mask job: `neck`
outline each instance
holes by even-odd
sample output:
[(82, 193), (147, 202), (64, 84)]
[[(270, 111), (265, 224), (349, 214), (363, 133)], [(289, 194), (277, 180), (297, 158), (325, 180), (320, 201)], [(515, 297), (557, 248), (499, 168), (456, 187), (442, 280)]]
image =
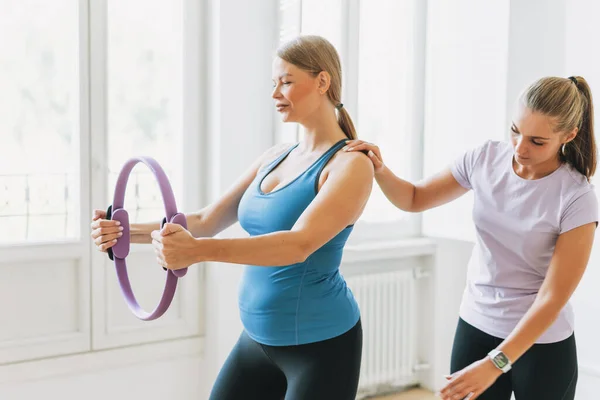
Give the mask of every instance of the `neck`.
[(318, 108), (309, 118), (301, 123), (304, 135), (301, 143), (299, 147), (302, 152), (320, 151), (324, 148), (328, 148), (335, 143), (343, 139), (348, 139), (339, 125), (334, 106), (329, 102), (324, 102), (323, 106)]
[(513, 159), (513, 166), (515, 171), (521, 178), (531, 180), (539, 179), (549, 175), (560, 167), (562, 163), (558, 156), (557, 157), (536, 165), (530, 166), (523, 166), (518, 163)]

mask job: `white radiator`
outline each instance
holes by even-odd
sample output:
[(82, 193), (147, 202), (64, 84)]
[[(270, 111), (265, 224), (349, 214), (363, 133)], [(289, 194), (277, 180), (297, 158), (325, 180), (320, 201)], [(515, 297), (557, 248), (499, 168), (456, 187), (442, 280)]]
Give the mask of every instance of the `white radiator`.
[(371, 394), (383, 392), (397, 386), (409, 386), (417, 383), (414, 369), (416, 364), (416, 281), (412, 269), (395, 271), (368, 273), (346, 276), (346, 281), (353, 292), (360, 306), (363, 329), (363, 344), (362, 363), (358, 393)]

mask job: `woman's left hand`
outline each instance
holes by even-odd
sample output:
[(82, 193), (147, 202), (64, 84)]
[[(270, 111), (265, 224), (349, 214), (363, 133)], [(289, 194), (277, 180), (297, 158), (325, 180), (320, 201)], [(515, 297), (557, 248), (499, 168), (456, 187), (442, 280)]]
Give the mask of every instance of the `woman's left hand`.
[(156, 230), (151, 233), (153, 247), (157, 256), (157, 260), (160, 265), (168, 269), (174, 270), (181, 269), (188, 267), (194, 263), (194, 251), (197, 246), (197, 242), (190, 232), (178, 224), (166, 223), (161, 230)]
[(491, 361), (489, 358), (484, 358), (453, 374), (447, 377), (448, 381), (446, 385), (440, 392), (440, 397), (444, 400), (460, 400), (464, 399), (473, 400), (477, 398), (495, 382), (502, 373)]

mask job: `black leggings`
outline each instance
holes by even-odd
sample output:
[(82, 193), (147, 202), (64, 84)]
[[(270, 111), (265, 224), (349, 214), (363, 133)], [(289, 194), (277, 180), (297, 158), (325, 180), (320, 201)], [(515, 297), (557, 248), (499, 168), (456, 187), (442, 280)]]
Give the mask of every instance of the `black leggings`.
[[(516, 400), (574, 400), (578, 374), (578, 367), (575, 337), (573, 335), (560, 342), (548, 344), (535, 344), (519, 359), (515, 362), (509, 372), (500, 376), (496, 382), (477, 399), (479, 400), (510, 400), (513, 392)], [(451, 365), (451, 373), (456, 372), (466, 367), (472, 363), (486, 357), (488, 352), (497, 347), (503, 340), (487, 334), (479, 330), (460, 319), (457, 328), (452, 352)]]
[(362, 327), (360, 320), (353, 328), (338, 337), (318, 342), (294, 346), (267, 346), (255, 342), (243, 331), (215, 381), (209, 400), (354, 400), (357, 392), (361, 362), (362, 344)]

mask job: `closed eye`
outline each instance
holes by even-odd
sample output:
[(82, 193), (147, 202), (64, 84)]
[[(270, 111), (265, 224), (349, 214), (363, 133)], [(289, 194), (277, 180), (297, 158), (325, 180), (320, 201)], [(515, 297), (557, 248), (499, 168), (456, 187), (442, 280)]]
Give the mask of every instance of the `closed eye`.
[[(533, 144), (537, 146), (543, 146), (544, 144), (545, 143), (538, 140), (535, 139), (537, 138), (532, 138), (530, 139)], [(520, 133), (514, 124), (513, 126), (512, 124), (511, 129), (513, 135), (520, 135)]]
[[(280, 82), (283, 84), (281, 85), (288, 85), (292, 83), (293, 82), (282, 82), (284, 81)], [(275, 82), (273, 82), (272, 86), (274, 89), (277, 85), (277, 83)]]

